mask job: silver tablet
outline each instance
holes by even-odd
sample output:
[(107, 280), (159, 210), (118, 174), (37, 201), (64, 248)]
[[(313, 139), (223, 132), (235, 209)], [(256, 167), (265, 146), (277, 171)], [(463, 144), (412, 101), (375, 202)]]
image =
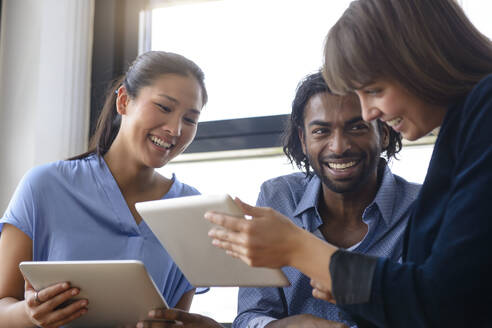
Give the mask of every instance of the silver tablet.
[(214, 225), (203, 218), (205, 213), (212, 210), (240, 217), (244, 217), (242, 212), (229, 195), (200, 195), (137, 203), (136, 208), (140, 215), (157, 237), (191, 284), (197, 287), (224, 286), (289, 286), (289, 282), (281, 270), (277, 269), (259, 268), (249, 266), (243, 262), (228, 255), (222, 250), (212, 245), (211, 240), (208, 236), (208, 231)]
[(80, 288), (80, 293), (75, 299), (88, 299), (88, 313), (68, 324), (67, 327), (134, 327), (138, 321), (146, 318), (148, 313), (151, 309), (168, 307), (160, 292), (145, 268), (144, 264), (139, 261), (129, 260), (127, 261), (99, 261), (21, 262), (19, 266), (21, 271), (35, 289), (39, 290), (54, 284), (67, 281), (74, 287)]

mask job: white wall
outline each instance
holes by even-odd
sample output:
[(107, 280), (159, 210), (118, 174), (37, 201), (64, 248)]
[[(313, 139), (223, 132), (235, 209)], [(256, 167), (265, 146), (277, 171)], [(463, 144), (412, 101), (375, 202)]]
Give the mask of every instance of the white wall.
[(90, 98), (90, 81), (94, 0), (3, 0), (0, 45), (0, 212), (3, 212), (20, 178), (29, 168), (42, 163), (65, 158), (85, 150), (87, 141)]

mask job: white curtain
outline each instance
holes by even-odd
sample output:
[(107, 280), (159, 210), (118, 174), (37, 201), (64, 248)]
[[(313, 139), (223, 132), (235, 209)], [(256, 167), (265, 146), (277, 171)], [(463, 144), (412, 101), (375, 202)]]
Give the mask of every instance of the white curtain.
[(94, 0), (3, 0), (0, 47), (0, 212), (3, 213), (17, 184), (24, 173), (33, 166), (52, 161), (66, 158), (85, 151), (87, 146), (90, 106), (90, 83), (94, 6)]

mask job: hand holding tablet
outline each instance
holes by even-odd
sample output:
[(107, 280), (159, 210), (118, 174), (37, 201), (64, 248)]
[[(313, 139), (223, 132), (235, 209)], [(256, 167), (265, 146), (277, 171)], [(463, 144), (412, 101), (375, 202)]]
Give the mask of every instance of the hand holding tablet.
[(212, 245), (211, 240), (208, 235), (209, 230), (216, 225), (204, 219), (204, 214), (209, 211), (214, 211), (240, 217), (244, 216), (241, 210), (229, 195), (200, 195), (137, 203), (136, 209), (187, 278), (196, 287), (227, 286), (288, 286), (289, 282), (281, 270), (275, 269), (250, 267), (238, 259), (230, 257), (222, 250)]
[(65, 282), (58, 283), (36, 291), (29, 281), (25, 279), (24, 305), (24, 309), (31, 323), (38, 327), (57, 327), (65, 325), (87, 313), (87, 299), (74, 299), (79, 294), (80, 289), (71, 287), (69, 283)]
[(141, 261), (127, 260), (129, 261), (71, 261), (49, 262), (21, 262), (19, 266), (22, 273), (38, 293), (38, 300), (43, 302), (43, 290), (61, 282), (69, 282), (72, 287), (76, 287), (80, 292), (61, 307), (66, 306), (83, 299), (88, 300), (88, 312), (65, 326), (67, 327), (105, 327), (128, 326), (134, 327), (138, 321), (146, 319), (150, 310), (160, 308), (169, 308)]
[(208, 234), (213, 240), (213, 245), (226, 250), (226, 253), (245, 262), (250, 266), (256, 267), (279, 268), (286, 266), (291, 266), (290, 259), (290, 255), (296, 253), (301, 247), (304, 241), (303, 238), (295, 238), (299, 233), (304, 234), (308, 233), (296, 225), (289, 219), (279, 212), (271, 208), (265, 207), (257, 207), (246, 204), (237, 198), (235, 201), (245, 214), (253, 218), (252, 220), (242, 220), (235, 217), (221, 213), (213, 212), (206, 213), (206, 219), (218, 226), (211, 229)]

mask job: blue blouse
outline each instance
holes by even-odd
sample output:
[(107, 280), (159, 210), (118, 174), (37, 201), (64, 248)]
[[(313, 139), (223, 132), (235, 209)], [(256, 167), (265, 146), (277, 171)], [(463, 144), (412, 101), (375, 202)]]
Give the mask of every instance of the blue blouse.
[[(4, 223), (14, 225), (33, 240), (33, 261), (92, 260), (124, 260), (129, 259), (142, 261), (168, 304), (173, 308), (181, 298), (183, 294), (193, 288), (144, 221), (137, 225), (117, 184), (103, 158), (92, 155), (79, 160), (60, 161), (33, 168), (24, 176), (16, 190), (4, 215), (0, 220), (0, 233)], [(172, 198), (200, 194), (197, 190), (180, 182), (174, 176), (171, 188), (163, 198)]]

